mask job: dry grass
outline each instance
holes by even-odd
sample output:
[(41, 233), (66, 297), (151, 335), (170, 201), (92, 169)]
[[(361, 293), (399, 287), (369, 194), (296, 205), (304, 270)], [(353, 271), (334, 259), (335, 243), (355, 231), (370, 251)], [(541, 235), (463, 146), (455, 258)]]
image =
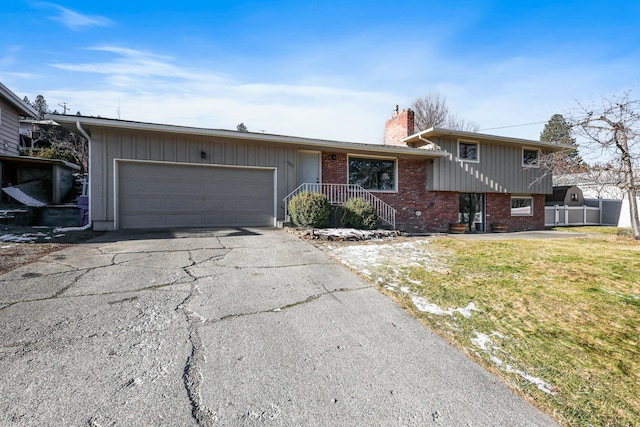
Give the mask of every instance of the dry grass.
[[(640, 243), (601, 227), (598, 234), (583, 238), (532, 240), (473, 241), (464, 239), (436, 238), (429, 245), (429, 251), (443, 255), (448, 267), (430, 271), (419, 266), (381, 265), (372, 278), (383, 287), (391, 283), (400, 302), (423, 322), (467, 351), (563, 424), (579, 426), (615, 426), (640, 425)], [(473, 301), (479, 310), (468, 318), (457, 313), (443, 316), (419, 311), (410, 299), (419, 296), (441, 307), (464, 307)], [(547, 392), (535, 385), (536, 378), (548, 385)], [(478, 337), (489, 338), (490, 342), (479, 342)]]

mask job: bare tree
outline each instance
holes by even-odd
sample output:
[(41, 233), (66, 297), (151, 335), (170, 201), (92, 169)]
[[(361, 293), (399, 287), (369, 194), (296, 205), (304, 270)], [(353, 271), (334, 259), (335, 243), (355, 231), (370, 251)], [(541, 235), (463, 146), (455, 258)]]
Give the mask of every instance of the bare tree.
[(88, 143), (86, 139), (68, 130), (57, 124), (50, 124), (42, 123), (38, 125), (40, 130), (38, 138), (33, 141), (34, 145), (47, 147), (39, 150), (30, 150), (29, 155), (38, 157), (59, 159), (78, 164), (82, 168), (82, 172), (88, 172)]
[(580, 105), (579, 117), (573, 119), (574, 128), (583, 137), (584, 141), (582, 145), (592, 150), (599, 150), (601, 156), (610, 155), (612, 160), (621, 173), (621, 180), (620, 185), (625, 191), (629, 200), (630, 215), (633, 234), (636, 240), (640, 240), (640, 221), (638, 213), (638, 189), (634, 175), (634, 165), (640, 161), (640, 115), (637, 111), (640, 106), (640, 100), (632, 100), (630, 92), (626, 92), (622, 95), (609, 98), (603, 97), (599, 105), (588, 106)]
[(475, 123), (458, 118), (455, 114), (451, 113), (446, 103), (446, 99), (438, 94), (429, 94), (415, 99), (411, 106), (415, 113), (414, 124), (417, 131), (421, 131), (434, 127), (441, 127), (453, 130), (458, 130), (476, 132), (479, 130), (479, 126)]

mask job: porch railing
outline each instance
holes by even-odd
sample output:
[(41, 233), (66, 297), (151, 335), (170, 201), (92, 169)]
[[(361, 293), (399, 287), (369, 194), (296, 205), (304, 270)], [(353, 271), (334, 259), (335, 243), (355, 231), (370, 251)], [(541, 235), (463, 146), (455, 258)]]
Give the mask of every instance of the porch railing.
[(284, 205), (285, 218), (289, 217), (288, 206), (289, 202), (294, 196), (303, 192), (313, 192), (320, 193), (326, 196), (330, 204), (337, 205), (344, 205), (349, 198), (358, 197), (362, 198), (372, 205), (376, 211), (380, 219), (388, 224), (395, 229), (395, 225), (396, 209), (395, 209), (359, 185), (347, 184), (303, 183), (283, 199)]

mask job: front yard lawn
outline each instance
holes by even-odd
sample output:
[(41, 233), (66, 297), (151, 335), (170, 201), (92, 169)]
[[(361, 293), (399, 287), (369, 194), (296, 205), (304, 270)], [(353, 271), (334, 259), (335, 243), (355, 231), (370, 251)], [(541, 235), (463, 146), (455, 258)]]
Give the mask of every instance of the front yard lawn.
[(473, 240), (444, 237), (413, 239), (391, 243), (362, 243), (328, 248), (329, 253), (374, 282), (422, 322), (475, 358), (538, 406), (567, 426), (595, 426), (640, 425), (640, 242), (600, 228), (602, 233), (580, 238), (537, 240)]

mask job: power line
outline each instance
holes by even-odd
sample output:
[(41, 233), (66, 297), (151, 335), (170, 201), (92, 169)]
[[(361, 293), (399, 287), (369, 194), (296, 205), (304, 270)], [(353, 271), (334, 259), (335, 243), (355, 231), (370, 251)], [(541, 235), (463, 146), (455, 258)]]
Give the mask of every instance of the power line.
[[(511, 128), (529, 126), (533, 125), (546, 124), (549, 122), (547, 121), (541, 121), (539, 122), (535, 122), (520, 124), (503, 126), (497, 127), (480, 129), (479, 132), (484, 131), (504, 129)], [(582, 115), (574, 119), (579, 121), (585, 119), (589, 117), (589, 115)], [(640, 106), (633, 108), (631, 107), (627, 110), (634, 111), (640, 111)], [(601, 112), (603, 113), (593, 114), (591, 116), (601, 115), (606, 113), (606, 111)]]
[(534, 122), (522, 124), (513, 125), (497, 127), (481, 129), (479, 131), (495, 130), (500, 129), (510, 128), (527, 126), (534, 125), (543, 124), (547, 123), (547, 121), (543, 121), (541, 122)]

